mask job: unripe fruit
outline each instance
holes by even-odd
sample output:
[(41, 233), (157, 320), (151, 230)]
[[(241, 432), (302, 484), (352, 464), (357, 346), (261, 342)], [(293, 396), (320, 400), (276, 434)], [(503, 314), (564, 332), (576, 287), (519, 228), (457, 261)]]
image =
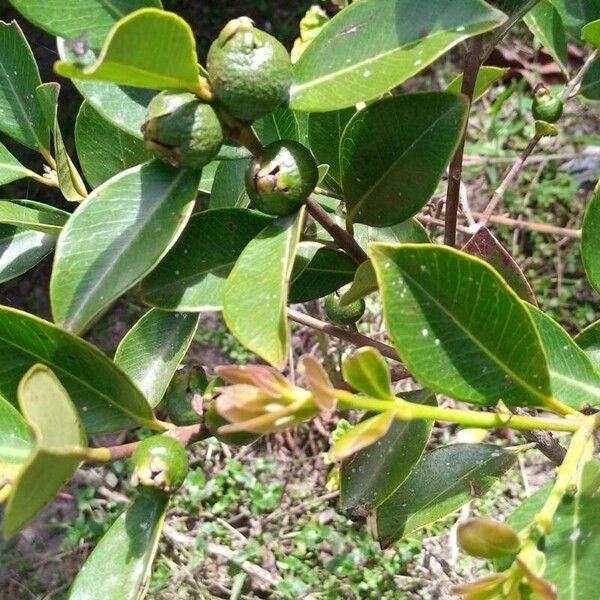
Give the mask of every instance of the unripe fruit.
[(259, 156), (255, 157), (246, 171), (246, 189), (254, 207), (265, 213), (278, 216), (289, 214), (302, 206), (308, 197), (313, 191), (318, 181), (318, 170), (316, 162), (307, 148), (295, 141), (281, 140), (273, 143), (265, 147)]
[(221, 123), (214, 109), (190, 93), (178, 93), (165, 91), (160, 93), (152, 99), (148, 107), (146, 121), (142, 126), (142, 130), (147, 148), (164, 161), (175, 167), (188, 168), (200, 168), (215, 158), (223, 144), (223, 131)]
[(265, 32), (255, 28), (252, 20), (247, 17), (230, 20), (210, 47), (207, 57), (207, 69), (212, 91), (219, 102), (231, 115), (244, 122), (251, 122), (269, 113), (288, 100), (292, 74), (292, 66), (288, 52), (278, 40)]
[(334, 292), (326, 297), (325, 302), (325, 311), (328, 319), (333, 323), (340, 325), (351, 325), (357, 322), (363, 316), (366, 307), (364, 299), (360, 299), (345, 306), (340, 306), (340, 299)]
[(207, 402), (204, 407), (204, 424), (210, 433), (217, 438), (221, 442), (233, 446), (243, 446), (251, 443), (261, 437), (259, 433), (245, 432), (239, 432), (227, 434), (222, 434), (218, 433), (218, 429), (222, 426), (227, 425), (229, 422), (217, 411), (213, 402)]
[(174, 438), (163, 435), (156, 435), (142, 441), (132, 455), (131, 460), (134, 467), (131, 479), (131, 485), (149, 487), (170, 494), (174, 492), (183, 484), (188, 472), (188, 461), (186, 452), (183, 446)]
[(507, 525), (490, 519), (478, 518), (470, 518), (458, 524), (457, 537), (460, 547), (467, 553), (475, 557), (491, 559), (516, 554), (520, 549), (521, 543), (517, 534)]
[(561, 100), (553, 95), (543, 86), (539, 86), (536, 90), (532, 105), (532, 113), (535, 119), (549, 123), (554, 123), (558, 121), (562, 114), (563, 110), (563, 105)]

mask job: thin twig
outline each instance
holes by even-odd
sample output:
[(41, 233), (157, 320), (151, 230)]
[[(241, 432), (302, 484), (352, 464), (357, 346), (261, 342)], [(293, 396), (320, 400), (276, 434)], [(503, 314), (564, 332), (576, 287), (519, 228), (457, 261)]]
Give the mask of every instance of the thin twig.
[[(503, 177), (499, 185), (494, 192), (488, 204), (485, 208), (478, 223), (479, 227), (485, 226), (498, 205), (503, 199), (506, 191), (519, 175), (525, 164), (528, 158), (542, 138), (542, 134), (536, 133), (531, 139), (526, 147), (516, 161)], [(582, 80), (594, 61), (598, 56), (599, 51), (596, 49), (590, 55), (579, 70), (567, 85), (560, 96), (560, 100), (564, 102), (572, 97), (579, 88)]]
[(334, 222), (330, 215), (313, 199), (309, 198), (306, 202), (307, 211), (312, 217), (316, 221), (329, 233), (337, 244), (339, 248), (343, 250), (359, 264), (368, 260), (368, 256), (351, 234)]
[[(446, 199), (446, 212), (444, 236), (444, 244), (454, 247), (456, 243), (456, 229), (462, 173), (464, 151), (468, 120), (468, 116), (458, 146), (449, 165), (449, 176)], [(465, 57), (461, 93), (468, 97), (469, 105), (467, 115), (469, 113), (478, 72), (481, 65), (481, 57), (483, 42), (482, 34), (471, 39)]]
[[(296, 322), (350, 343), (358, 347), (369, 346), (375, 348), (384, 356), (393, 360), (400, 362), (400, 358), (394, 348), (386, 344), (370, 338), (361, 334), (320, 320), (292, 308), (288, 308), (287, 313), (289, 318)], [(411, 376), (406, 370), (406, 377)]]
[[(538, 450), (552, 462), (557, 466), (561, 464), (566, 453), (566, 449), (560, 445), (549, 431), (539, 431), (531, 430), (521, 432), (524, 438), (529, 442), (535, 442)], [(515, 408), (511, 411), (518, 415), (526, 415), (527, 413), (523, 409)]]
[[(498, 215), (491, 215), (488, 220), (489, 222), (514, 228), (541, 233), (561, 236), (576, 239), (581, 239), (581, 230), (562, 227), (551, 225), (520, 220)], [(478, 218), (482, 218), (483, 213), (474, 212), (473, 215)]]

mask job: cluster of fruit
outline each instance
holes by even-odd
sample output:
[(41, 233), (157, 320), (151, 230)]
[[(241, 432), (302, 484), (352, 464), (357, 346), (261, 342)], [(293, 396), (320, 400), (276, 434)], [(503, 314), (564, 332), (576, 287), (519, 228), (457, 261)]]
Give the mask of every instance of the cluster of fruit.
[[(254, 121), (269, 114), (288, 100), (292, 74), (292, 66), (288, 52), (280, 42), (265, 32), (257, 29), (249, 18), (241, 17), (228, 22), (210, 48), (207, 59), (207, 79), (204, 83), (205, 99), (189, 93), (163, 91), (153, 98), (148, 107), (147, 118), (142, 128), (147, 147), (163, 160), (174, 167), (199, 169), (216, 158), (226, 138), (236, 139), (236, 132), (249, 128)], [(246, 189), (254, 207), (265, 213), (278, 216), (288, 214), (299, 208), (314, 189), (318, 180), (317, 164), (309, 150), (297, 142), (285, 140), (273, 143), (257, 151), (246, 173)]]

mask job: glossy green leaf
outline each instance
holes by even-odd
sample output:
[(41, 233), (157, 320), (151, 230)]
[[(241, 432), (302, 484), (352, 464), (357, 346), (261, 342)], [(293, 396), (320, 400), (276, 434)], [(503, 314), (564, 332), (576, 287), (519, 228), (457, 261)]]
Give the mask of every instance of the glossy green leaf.
[(341, 437), (335, 441), (329, 453), (330, 460), (338, 461), (347, 459), (357, 452), (371, 446), (386, 435), (389, 431), (395, 419), (395, 412), (389, 411), (370, 416), (353, 427)]
[(586, 24), (582, 29), (582, 35), (584, 39), (596, 47), (600, 48), (600, 18), (594, 21)]
[(52, 500), (56, 494), (71, 477), (83, 459), (83, 450), (87, 445), (86, 437), (76, 409), (66, 391), (54, 373), (47, 367), (41, 364), (36, 364), (23, 376), (18, 389), (19, 406), (24, 417), (34, 433), (35, 439), (34, 449), (15, 480), (3, 521), (3, 531), (6, 537), (11, 536), (38, 515), (42, 508)]
[(30, 270), (52, 252), (56, 244), (57, 236), (8, 225), (0, 225), (0, 283), (13, 279)]
[(568, 73), (568, 54), (565, 29), (560, 15), (552, 3), (548, 0), (540, 0), (527, 14), (524, 19), (525, 23), (535, 36), (554, 59), (564, 73)]
[(146, 149), (143, 141), (129, 134), (106, 120), (93, 108), (89, 102), (85, 101), (81, 106), (76, 122), (75, 135), (78, 156), (84, 175), (91, 186), (95, 188), (122, 171), (150, 160), (153, 156)]
[(33, 448), (33, 437), (31, 431), (20, 413), (7, 401), (0, 397), (0, 504), (6, 499), (20, 470), (27, 460)]
[[(361, 225), (355, 226), (355, 239), (364, 249), (368, 249), (368, 244), (372, 241), (377, 241), (389, 243), (428, 243), (430, 239), (424, 227), (415, 219), (411, 219), (388, 228), (373, 228)], [(340, 302), (343, 307), (378, 290), (378, 286), (375, 271), (370, 261), (365, 261), (358, 266), (351, 286), (341, 298)]]
[(376, 509), (377, 536), (382, 546), (387, 547), (403, 537), (452, 513), (474, 498), (482, 497), (500, 477), (516, 462), (517, 452), (503, 450), (499, 446), (483, 444), (456, 444), (439, 448), (424, 454), (411, 473), (398, 490)]
[[(142, 490), (126, 511), (120, 515), (97, 545), (78, 574), (70, 590), (69, 600), (141, 600), (147, 587), (151, 568), (157, 548), (168, 504), (168, 496)], [(107, 565), (110, 565), (110, 573), (107, 573)]]
[(200, 179), (200, 170), (176, 170), (156, 160), (120, 173), (92, 192), (73, 214), (60, 235), (51, 282), (51, 302), (55, 321), (66, 330), (80, 333), (121, 294), (141, 280), (161, 259), (179, 237), (192, 211)]
[(352, 280), (357, 267), (356, 262), (344, 252), (330, 248), (314, 242), (303, 242), (299, 245), (292, 275), (288, 302), (293, 303), (302, 303), (317, 299), (337, 290)]
[(69, 213), (55, 207), (29, 200), (0, 200), (0, 223), (4, 224), (17, 226), (23, 229), (56, 235), (58, 235), (69, 217)]
[[(477, 76), (473, 96), (473, 103), (479, 99), (498, 81), (502, 79), (509, 69), (492, 66), (482, 66), (479, 70)], [(463, 80), (463, 75), (462, 73), (455, 77), (447, 87), (446, 91), (454, 93), (460, 93)]]
[(323, 163), (329, 165), (329, 170), (323, 182), (326, 188), (338, 193), (342, 192), (342, 182), (340, 162), (340, 144), (345, 127), (356, 111), (351, 107), (343, 110), (310, 114), (308, 118), (308, 133), (310, 148), (318, 163)]
[(166, 310), (195, 311), (221, 310), (223, 301), (222, 296), (225, 282), (235, 263), (248, 243), (253, 239), (271, 222), (271, 218), (261, 213), (244, 209), (223, 209), (207, 210), (193, 216), (182, 235), (170, 251), (158, 265), (142, 282), (142, 290), (146, 301), (150, 304)]
[(583, 264), (589, 281), (592, 286), (595, 290), (600, 292), (600, 236), (597, 235), (600, 230), (600, 190), (597, 190), (587, 208), (582, 225), (582, 235), (581, 248)]
[(382, 399), (394, 399), (394, 395), (388, 366), (385, 360), (379, 352), (373, 348), (365, 347), (358, 350), (344, 360), (342, 367), (342, 373), (346, 382), (356, 390), (365, 394), (373, 398)]
[(600, 0), (550, 0), (560, 15), (565, 27), (572, 37), (579, 41), (582, 39), (582, 28), (589, 22), (600, 19)]
[(344, 196), (346, 200), (348, 221), (357, 222), (380, 227), (404, 221), (416, 214), (432, 196), (459, 141), (465, 122), (467, 111), (466, 97), (444, 92), (429, 92), (416, 94), (406, 94), (382, 100), (357, 113), (346, 126), (341, 142), (340, 156)]
[(561, 402), (576, 409), (580, 410), (587, 405), (596, 406), (600, 405), (600, 375), (594, 367), (591, 361), (564, 329), (550, 317), (535, 307), (529, 306), (530, 313), (538, 330), (547, 359), (553, 396)]
[(85, 66), (61, 61), (55, 64), (55, 69), (58, 74), (70, 78), (97, 81), (103, 81), (130, 86), (160, 90), (164, 89), (198, 91), (199, 77), (194, 34), (187, 22), (174, 13), (152, 8), (143, 8), (122, 18), (109, 33), (98, 59), (94, 63)]
[(597, 101), (600, 100), (600, 59), (596, 59), (586, 73), (580, 87), (579, 92), (582, 96), (589, 100)]
[(50, 133), (40, 106), (36, 100), (35, 89), (41, 82), (38, 68), (30, 48), (17, 22), (5, 23), (0, 21), (0, 130), (20, 143), (32, 149), (49, 154)]
[(168, 312), (152, 309), (141, 318), (129, 331), (117, 348), (114, 361), (130, 378), (144, 394), (152, 407), (156, 407), (163, 397), (173, 376), (184, 357), (192, 341), (199, 322), (199, 316), (173, 312)]
[(544, 405), (552, 399), (546, 358), (531, 316), (525, 306), (494, 270), (482, 261), (448, 247), (428, 244), (409, 244), (399, 245), (371, 244), (370, 250), (383, 300), (385, 319), (389, 334), (402, 360), (413, 375), (427, 387), (463, 401), (492, 406), (501, 399), (508, 405)]
[(577, 335), (574, 340), (577, 344), (586, 354), (590, 359), (595, 368), (600, 372), (600, 321), (596, 321), (588, 326)]
[(0, 143), (0, 186), (4, 185), (23, 178), (29, 177), (37, 175), (22, 165), (8, 150), (4, 145)]
[[(341, 508), (361, 514), (365, 514), (383, 502), (395, 492), (409, 475), (415, 465), (419, 460), (429, 440), (433, 422), (424, 420), (403, 422), (395, 420), (386, 435), (373, 445), (361, 451), (342, 463), (340, 477)], [(435, 405), (436, 401), (435, 396), (427, 390), (418, 390), (402, 394), (407, 401), (423, 404)]]
[(525, 276), (517, 263), (496, 238), (486, 227), (480, 227), (476, 233), (472, 235), (461, 250), (466, 253), (481, 259), (492, 266), (503, 278), (506, 282), (517, 294), (521, 298), (537, 306), (537, 300), (531, 287)]
[(327, 24), (294, 65), (294, 80), (290, 95), (290, 106), (295, 110), (314, 112), (330, 111), (354, 105), (358, 102), (371, 100), (402, 83), (428, 66), (452, 47), (470, 37), (495, 28), (505, 20), (505, 15), (479, 0), (434, 0), (424, 3), (407, 0), (364, 0), (353, 4), (339, 13)]
[(139, 8), (150, 7), (161, 8), (160, 0), (10, 0), (14, 7), (26, 18), (40, 28), (54, 35), (70, 39), (83, 39), (93, 48), (100, 48), (106, 36), (114, 24), (125, 15)]
[[(576, 497), (566, 499), (559, 505), (553, 524), (553, 529), (544, 539), (544, 552), (547, 564), (544, 576), (558, 587), (560, 600), (589, 599), (596, 598), (598, 586), (596, 577), (597, 557), (600, 550), (600, 521), (598, 514), (600, 491), (600, 462), (593, 460), (586, 463), (579, 473)], [(541, 509), (550, 491), (550, 486), (545, 486), (532, 496), (524, 501), (508, 519), (508, 523), (517, 530), (529, 525), (537, 512)]]
[(73, 202), (81, 202), (87, 194), (85, 185), (66, 149), (58, 120), (58, 101), (60, 90), (60, 85), (56, 83), (47, 83), (36, 87), (36, 96), (44, 114), (47, 122), (52, 132), (54, 144), (54, 156), (56, 160), (56, 169), (59, 187), (66, 200)]
[(267, 145), (278, 140), (298, 140), (298, 125), (294, 113), (289, 109), (285, 107), (280, 107), (257, 121), (252, 126), (263, 145)]
[(6, 307), (0, 307), (0, 352), (4, 359), (4, 367), (0, 375), (0, 396), (14, 404), (17, 398), (17, 387), (21, 378), (33, 364), (42, 363), (52, 369), (65, 387), (76, 406), (88, 433), (93, 434), (114, 431), (130, 426), (134, 421), (148, 425), (153, 419), (152, 411), (142, 394), (113, 362), (95, 347), (48, 322), (27, 313)]
[(216, 160), (208, 164), (203, 167), (201, 180), (199, 186), (199, 191), (209, 194), (211, 193), (214, 182), (215, 174), (220, 162)]
[(223, 313), (226, 324), (237, 339), (247, 348), (276, 367), (281, 367), (286, 363), (289, 346), (289, 329), (286, 314), (288, 287), (304, 217), (304, 208), (298, 212), (276, 219), (263, 230), (245, 247), (228, 277), (223, 292)]
[(237, 208), (244, 208), (248, 206), (250, 201), (246, 192), (244, 180), (249, 163), (248, 159), (240, 160), (225, 160), (219, 163), (215, 173), (209, 203), (210, 209)]

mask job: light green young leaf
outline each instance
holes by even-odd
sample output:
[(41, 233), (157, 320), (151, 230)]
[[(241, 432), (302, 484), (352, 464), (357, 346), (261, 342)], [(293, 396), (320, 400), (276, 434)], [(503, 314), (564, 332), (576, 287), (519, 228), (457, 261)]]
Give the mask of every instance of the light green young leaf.
[[(420, 420), (404, 422), (395, 420), (386, 434), (376, 443), (355, 454), (342, 463), (340, 477), (340, 493), (342, 509), (365, 514), (379, 505), (394, 493), (409, 475), (415, 465), (419, 460), (428, 442), (433, 424), (432, 421)], [(411, 402), (432, 405), (436, 404), (436, 397), (429, 390), (416, 390), (416, 391), (403, 393), (403, 398)]]
[[(555, 517), (552, 530), (544, 539), (544, 552), (547, 564), (544, 576), (559, 588), (559, 600), (588, 599), (597, 598), (596, 558), (600, 550), (600, 520), (598, 514), (598, 499), (600, 495), (600, 462), (590, 459), (579, 472), (575, 497), (560, 504)], [(550, 486), (546, 485), (518, 507), (508, 520), (508, 524), (518, 530), (529, 525), (548, 497)]]
[(49, 205), (36, 202), (31, 200), (24, 199), (22, 200), (0, 200), (0, 223), (9, 225), (13, 225), (26, 230), (46, 233), (57, 236), (71, 214)]
[(546, 49), (554, 59), (564, 73), (568, 73), (568, 54), (565, 29), (560, 14), (549, 0), (540, 0), (529, 12), (525, 17), (524, 21), (527, 26)]
[(36, 177), (37, 175), (22, 165), (8, 150), (4, 145), (0, 143), (0, 186), (7, 184), (26, 177)]
[(154, 418), (146, 399), (118, 367), (95, 347), (48, 322), (23, 312), (6, 307), (0, 307), (0, 353), (4, 358), (4, 368), (0, 374), (0, 396), (14, 404), (17, 398), (17, 388), (20, 380), (33, 364), (44, 363), (57, 374), (76, 406), (88, 433), (92, 434), (109, 432), (130, 427), (135, 422), (145, 425), (151, 425)]
[(223, 314), (226, 324), (237, 339), (247, 348), (271, 364), (279, 368), (283, 367), (287, 359), (289, 346), (289, 330), (286, 313), (288, 294), (288, 288), (304, 217), (303, 207), (300, 211), (274, 220), (245, 247), (228, 277), (223, 292)]
[(514, 463), (517, 457), (517, 452), (504, 450), (497, 446), (484, 444), (457, 444), (443, 447), (424, 454), (413, 470), (396, 492), (375, 510), (377, 537), (384, 548), (388, 547), (401, 538), (452, 513), (476, 497), (480, 497), (488, 491), (501, 475), (505, 473)]
[(17, 22), (5, 23), (0, 20), (0, 130), (22, 144), (49, 156), (50, 132), (41, 109), (35, 97), (35, 89), (41, 82), (38, 68), (31, 50)]
[(390, 337), (407, 368), (427, 387), (463, 401), (490, 406), (502, 400), (509, 405), (545, 405), (553, 400), (546, 357), (531, 316), (525, 306), (494, 270), (482, 261), (447, 247), (429, 244), (405, 244), (399, 245), (371, 244), (370, 250), (383, 300), (385, 319)]
[(550, 317), (538, 309), (532, 306), (528, 306), (539, 334), (547, 359), (551, 386), (554, 397), (564, 404), (580, 410), (587, 406), (600, 406), (600, 375), (594, 367), (591, 361), (564, 329)]
[(600, 19), (598, 19), (585, 25), (582, 29), (582, 34), (583, 38), (596, 47), (600, 48)]
[(109, 31), (117, 21), (127, 14), (137, 9), (147, 7), (161, 8), (160, 0), (10, 0), (11, 4), (26, 18), (40, 28), (58, 37), (63, 37), (67, 39), (81, 39), (86, 42), (93, 48), (100, 48)]
[(122, 171), (143, 163), (151, 159), (152, 155), (145, 147), (144, 142), (136, 137), (129, 134), (105, 119), (96, 111), (88, 101), (83, 101), (76, 120), (75, 137), (78, 157), (84, 174), (90, 185), (95, 188)]
[(374, 398), (395, 400), (388, 366), (384, 359), (375, 348), (365, 347), (358, 350), (344, 360), (342, 367), (342, 373), (345, 380), (356, 390)]
[(102, 81), (130, 86), (160, 90), (186, 90), (196, 93), (199, 85), (199, 73), (194, 35), (188, 23), (176, 14), (153, 8), (143, 8), (122, 18), (109, 33), (99, 57), (93, 64), (85, 66), (62, 61), (56, 62), (55, 69), (58, 74), (69, 78), (96, 81)]
[(72, 476), (82, 460), (83, 450), (87, 445), (87, 439), (77, 412), (68, 394), (54, 373), (43, 364), (36, 364), (23, 376), (18, 389), (19, 404), (22, 414), (35, 435), (35, 448), (25, 464), (16, 477), (4, 517), (3, 530), (5, 536), (10, 537), (34, 518)]
[(292, 109), (310, 112), (324, 112), (352, 106), (361, 101), (369, 101), (397, 86), (424, 69), (452, 47), (470, 37), (495, 28), (505, 20), (505, 15), (479, 0), (431, 0), (426, 3), (409, 0), (364, 0), (354, 3), (336, 15), (312, 42), (294, 66), (294, 80), (291, 90), (290, 105)]
[(31, 431), (20, 413), (7, 401), (0, 397), (0, 503), (4, 502), (10, 493), (13, 484), (20, 470), (27, 460), (33, 448), (33, 437)]
[(352, 223), (358, 222), (378, 227), (399, 223), (415, 215), (432, 196), (459, 141), (465, 122), (467, 111), (466, 97), (444, 92), (429, 92), (417, 94), (406, 94), (382, 100), (357, 113), (346, 126), (341, 142), (340, 155), (342, 182), (347, 208), (347, 220)]
[(134, 285), (152, 270), (179, 237), (192, 211), (200, 179), (200, 170), (176, 170), (156, 160), (120, 173), (94, 190), (73, 214), (60, 235), (51, 282), (51, 302), (55, 321), (62, 327), (73, 332), (80, 333), (121, 294)]
[[(473, 96), (473, 103), (479, 99), (498, 81), (507, 73), (509, 69), (505, 68), (490, 66), (482, 66), (477, 75)], [(448, 84), (446, 91), (454, 93), (460, 93), (463, 80), (463, 74), (461, 73)]]
[(356, 425), (335, 442), (329, 453), (329, 459), (336, 461), (340, 461), (348, 458), (363, 449), (370, 446), (382, 438), (387, 434), (395, 419), (395, 411), (389, 411), (369, 417)]
[(356, 262), (344, 252), (327, 247), (315, 242), (303, 242), (299, 245), (292, 275), (288, 303), (303, 303), (323, 297), (337, 290), (352, 280), (357, 267)]
[(56, 244), (57, 236), (14, 226), (1, 224), (0, 229), (0, 283), (13, 279), (30, 270), (52, 252)]
[[(128, 509), (120, 515), (97, 545), (78, 574), (70, 590), (69, 600), (140, 600), (143, 596), (148, 584), (152, 564), (157, 548), (168, 505), (168, 496), (142, 490)], [(107, 565), (111, 566), (107, 575)]]
[(73, 162), (67, 152), (58, 120), (58, 101), (60, 89), (60, 85), (56, 83), (47, 83), (36, 87), (36, 95), (47, 122), (53, 134), (54, 146), (54, 153), (59, 187), (66, 200), (73, 202), (80, 202), (88, 195), (85, 185)]
[(117, 348), (114, 361), (131, 379), (144, 394), (152, 407), (156, 407), (163, 397), (173, 376), (184, 357), (192, 341), (199, 322), (199, 316), (174, 312), (164, 312), (153, 308), (141, 318), (129, 331)]
[[(157, 266), (142, 282), (142, 289), (145, 301), (164, 310), (177, 310), (188, 312), (221, 310), (223, 304), (222, 295), (226, 280), (236, 261), (248, 243), (258, 235), (273, 219), (259, 212), (236, 208), (203, 211), (193, 216), (182, 235), (169, 252)], [(198, 257), (191, 261), (189, 257)]]

